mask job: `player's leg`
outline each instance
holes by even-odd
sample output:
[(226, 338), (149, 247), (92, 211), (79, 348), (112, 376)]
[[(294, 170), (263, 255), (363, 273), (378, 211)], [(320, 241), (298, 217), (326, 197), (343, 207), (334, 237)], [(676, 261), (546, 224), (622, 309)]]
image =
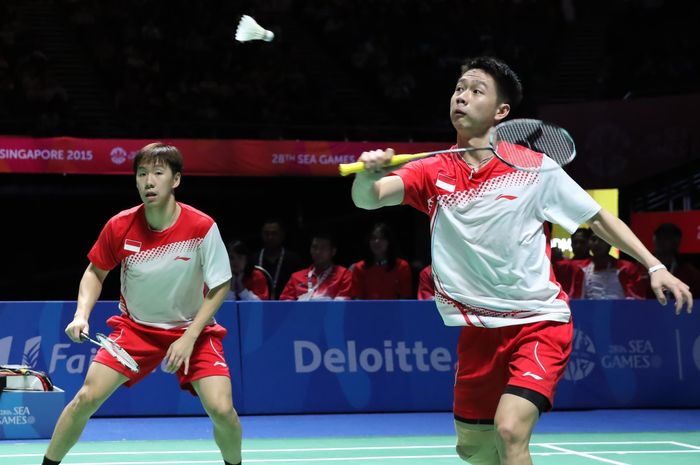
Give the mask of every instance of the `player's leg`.
[(242, 431), (238, 415), (233, 406), (231, 383), (229, 378), (225, 376), (210, 376), (191, 382), (201, 400), (203, 406), (214, 425), (214, 437), (225, 461), (230, 464), (239, 464), (241, 460), (241, 449)]
[(455, 428), (457, 436), (457, 440), (456, 451), (461, 459), (473, 465), (499, 465), (499, 458), (496, 446), (495, 439), (494, 425), (487, 425), (471, 424), (455, 419)]
[(499, 459), (495, 441), (494, 418), (502, 392), (505, 388), (508, 377), (506, 351), (499, 350), (501, 342), (505, 337), (502, 333), (510, 329), (490, 329), (466, 327), (462, 329), (457, 348), (458, 361), (454, 392), (454, 403), (453, 407), (457, 437), (457, 445), (456, 450), (461, 459), (473, 465), (499, 465)]
[(531, 435), (540, 414), (550, 410), (552, 406), (557, 383), (562, 376), (571, 351), (573, 327), (571, 322), (563, 323), (545, 321), (520, 326), (510, 342), (512, 352), (508, 363), (510, 375), (507, 386), (499, 401), (495, 416), (496, 442), (502, 465), (532, 465), (529, 449)]
[(78, 440), (88, 420), (109, 396), (122, 384), (129, 380), (126, 376), (105, 365), (93, 362), (90, 366), (83, 385), (75, 396), (62, 412), (56, 425), (50, 442), (45, 455), (48, 459), (56, 462), (61, 461), (68, 452)]
[[(532, 465), (529, 449), (529, 445), (532, 432), (540, 414), (538, 407), (528, 399), (517, 395), (506, 393), (501, 398), (495, 417), (495, 444), (498, 450), (501, 465)], [(535, 395), (539, 394), (531, 392)], [(545, 400), (544, 396), (540, 396)]]

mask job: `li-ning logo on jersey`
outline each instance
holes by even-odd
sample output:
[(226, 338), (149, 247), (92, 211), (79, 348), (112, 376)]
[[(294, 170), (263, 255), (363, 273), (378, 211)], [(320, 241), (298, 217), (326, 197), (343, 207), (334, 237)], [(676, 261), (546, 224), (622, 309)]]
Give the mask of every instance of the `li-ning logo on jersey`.
[(124, 250), (125, 250), (138, 253), (141, 249), (142, 244), (141, 242), (128, 239), (126, 239), (124, 245)]
[[(440, 207), (452, 209), (464, 207), (487, 194), (496, 191), (502, 191), (508, 188), (533, 185), (539, 181), (539, 173), (531, 172), (514, 171), (488, 180), (476, 188), (462, 191), (458, 191), (448, 194), (442, 194), (435, 197), (434, 198)], [(428, 203), (429, 209), (432, 209), (433, 198), (431, 198)]]
[(219, 361), (215, 361), (217, 362), (214, 362), (213, 366), (221, 366), (226, 367), (228, 366), (224, 363)]
[(496, 200), (503, 199), (510, 200), (514, 200), (518, 198), (517, 196), (500, 194), (494, 199)]
[(539, 381), (543, 379), (542, 377), (529, 371), (527, 372), (525, 372), (522, 376), (524, 377), (529, 376)]
[(190, 257), (182, 256), (177, 256), (173, 259), (176, 260), (189, 261), (190, 259)]

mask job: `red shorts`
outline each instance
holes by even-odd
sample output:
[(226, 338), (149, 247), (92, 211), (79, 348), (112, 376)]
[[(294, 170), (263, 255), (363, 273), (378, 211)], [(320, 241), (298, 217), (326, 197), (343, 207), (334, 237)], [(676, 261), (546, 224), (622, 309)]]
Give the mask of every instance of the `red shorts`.
[(454, 413), (456, 417), (472, 420), (493, 420), (501, 396), (507, 386), (530, 389), (546, 397), (552, 406), (557, 382), (563, 375), (570, 355), (573, 331), (573, 324), (544, 321), (530, 324), (489, 329), (474, 327), (463, 327), (458, 344), (458, 363), (454, 393)]
[[(127, 317), (122, 315), (109, 318), (106, 323), (114, 329), (109, 337), (127, 351), (138, 364), (141, 370), (137, 373), (133, 372), (119, 362), (106, 351), (100, 347), (95, 357), (94, 361), (109, 367), (129, 378), (125, 385), (131, 386), (138, 382), (160, 365), (164, 358), (170, 345), (182, 336), (185, 329), (166, 330), (136, 323)], [(225, 376), (230, 378), (229, 370), (223, 354), (222, 338), (227, 334), (227, 329), (217, 324), (206, 327), (201, 333), (194, 346), (189, 362), (188, 374), (184, 375), (184, 363), (176, 372), (182, 389), (187, 390), (196, 395), (191, 383), (196, 380), (211, 376)]]

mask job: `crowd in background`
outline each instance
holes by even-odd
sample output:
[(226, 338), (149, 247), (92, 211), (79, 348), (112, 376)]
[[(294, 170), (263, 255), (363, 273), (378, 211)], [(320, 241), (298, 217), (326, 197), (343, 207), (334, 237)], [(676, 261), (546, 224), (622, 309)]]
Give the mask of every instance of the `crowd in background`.
[[(337, 245), (332, 235), (326, 232), (319, 232), (312, 235), (309, 252), (311, 263), (304, 261), (299, 253), (285, 247), (285, 232), (280, 220), (269, 220), (262, 227), (261, 233), (263, 248), (253, 253), (239, 240), (230, 241), (228, 248), (233, 277), (228, 298), (234, 300), (343, 300), (348, 299), (381, 300), (415, 299), (432, 301), (434, 294), (434, 281), (430, 264), (418, 270), (417, 286), (413, 277), (416, 273), (405, 259), (400, 258), (392, 228), (386, 223), (376, 223), (366, 237), (366, 256), (361, 260), (353, 263), (347, 268), (334, 262)], [(611, 246), (594, 234), (591, 229), (581, 227), (572, 236), (572, 257), (566, 259), (560, 249), (553, 248), (551, 254), (553, 275), (562, 292), (574, 299), (655, 299), (647, 270), (635, 261), (615, 258), (611, 254)], [(696, 295), (700, 292), (700, 271), (690, 262), (684, 259), (679, 252), (682, 235), (680, 228), (669, 222), (658, 227), (654, 235), (654, 253), (671, 273), (689, 285), (692, 293)]]
[[(267, 134), (306, 137), (302, 129), (281, 134), (276, 127), (314, 127), (313, 137), (339, 137), (330, 127), (368, 127), (368, 135), (383, 136), (383, 127), (392, 127), (397, 136), (402, 128), (447, 128), (445, 102), (461, 64), (467, 56), (492, 53), (507, 61), (523, 78), (526, 91), (523, 112), (532, 114), (534, 102), (612, 99), (697, 92), (698, 64), (692, 34), (669, 34), (670, 30), (692, 30), (697, 4), (682, 6), (663, 0), (640, 2), (619, 0), (604, 3), (604, 15), (595, 1), (500, 0), (491, 2), (448, 0), (351, 2), (334, 0), (318, 3), (296, 0), (191, 2), (183, 0), (33, 0), (4, 2), (0, 7), (0, 132), (15, 131), (41, 135), (65, 135), (85, 131), (88, 125), (74, 125), (73, 118), (83, 110), (72, 105), (69, 88), (73, 82), (58, 82), (51, 71), (67, 59), (88, 66), (78, 77), (95, 88), (94, 95), (108, 94), (105, 110), (123, 135), (202, 137), (263, 137)], [(36, 3), (55, 4), (53, 21), (61, 22), (66, 41), (62, 56), (50, 56), (34, 25), (23, 18), (28, 7)], [(250, 14), (276, 33), (275, 42), (239, 44), (232, 37), (240, 14)], [(568, 60), (574, 58), (587, 71), (563, 76)], [(26, 117), (32, 123), (20, 127), (12, 122)]]

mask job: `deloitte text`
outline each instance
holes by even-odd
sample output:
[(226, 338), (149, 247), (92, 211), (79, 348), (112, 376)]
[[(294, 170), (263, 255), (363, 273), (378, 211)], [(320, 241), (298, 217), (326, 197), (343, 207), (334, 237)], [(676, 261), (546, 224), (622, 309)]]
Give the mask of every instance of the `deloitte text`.
[(344, 348), (330, 348), (323, 351), (313, 341), (295, 340), (293, 344), (294, 348), (295, 373), (310, 373), (316, 371), (322, 367), (332, 373), (356, 372), (360, 370), (370, 373), (374, 373), (379, 371), (392, 372), (396, 371), (409, 372), (416, 370), (420, 372), (428, 372), (432, 370), (442, 372), (447, 372), (453, 369), (452, 355), (448, 349), (443, 347), (437, 347), (431, 350), (425, 347), (421, 341), (416, 341), (410, 346), (404, 341), (397, 342), (385, 340), (382, 348), (358, 348), (355, 340), (347, 340)]

